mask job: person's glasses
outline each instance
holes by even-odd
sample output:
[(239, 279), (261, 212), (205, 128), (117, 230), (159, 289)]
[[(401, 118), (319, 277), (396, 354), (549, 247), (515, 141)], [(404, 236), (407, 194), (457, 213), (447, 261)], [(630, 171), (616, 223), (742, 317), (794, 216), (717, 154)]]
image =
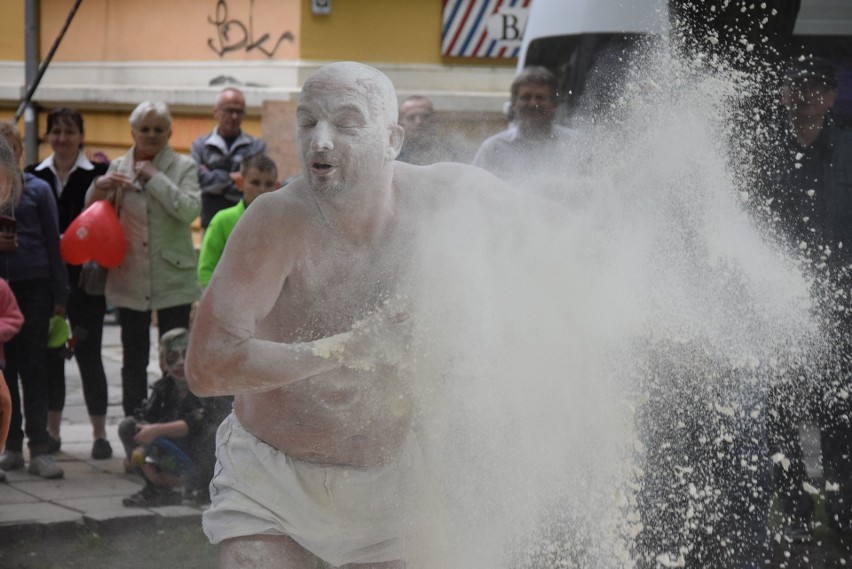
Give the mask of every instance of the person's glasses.
[(245, 114), (245, 110), (240, 108), (226, 107), (219, 110), (224, 114), (229, 115), (233, 115), (242, 116)]
[(523, 103), (527, 103), (540, 104), (551, 101), (553, 97), (537, 94), (533, 95), (523, 95), (518, 97), (518, 100)]

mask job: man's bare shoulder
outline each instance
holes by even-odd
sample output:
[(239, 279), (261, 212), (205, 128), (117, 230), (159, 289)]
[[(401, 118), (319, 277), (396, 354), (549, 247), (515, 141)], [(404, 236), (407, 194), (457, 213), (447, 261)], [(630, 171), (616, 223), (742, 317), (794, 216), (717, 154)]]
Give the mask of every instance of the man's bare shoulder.
[(394, 176), (395, 180), (403, 190), (428, 192), (429, 195), (439, 195), (447, 193), (493, 191), (506, 189), (504, 182), (492, 174), (480, 168), (465, 164), (450, 162), (443, 162), (425, 166), (417, 166), (404, 163), (396, 162)]
[(282, 188), (258, 196), (242, 216), (247, 221), (239, 225), (266, 232), (271, 231), (290, 231), (301, 227), (315, 215), (316, 211), (310, 200), (309, 188), (302, 178), (298, 178)]
[(299, 257), (305, 244), (311, 241), (314, 236), (316, 213), (310, 194), (306, 193), (306, 186), (295, 181), (278, 190), (260, 195), (246, 209), (227, 241), (223, 254), (208, 286), (208, 293), (215, 291), (218, 297), (231, 298), (231, 291), (240, 291), (247, 287), (259, 292), (250, 299), (243, 299), (242, 304), (250, 304), (252, 300), (264, 303), (264, 293), (281, 290), (281, 284)]

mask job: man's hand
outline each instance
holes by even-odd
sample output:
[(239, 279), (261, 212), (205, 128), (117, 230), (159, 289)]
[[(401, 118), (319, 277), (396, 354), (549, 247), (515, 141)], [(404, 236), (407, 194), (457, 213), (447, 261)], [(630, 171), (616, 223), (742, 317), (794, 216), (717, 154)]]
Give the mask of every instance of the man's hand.
[(345, 347), (340, 353), (340, 361), (343, 366), (355, 369), (372, 369), (376, 364), (399, 365), (408, 349), (412, 336), (412, 324), (405, 302), (400, 298), (386, 303), (381, 309), (355, 324), (348, 334)]

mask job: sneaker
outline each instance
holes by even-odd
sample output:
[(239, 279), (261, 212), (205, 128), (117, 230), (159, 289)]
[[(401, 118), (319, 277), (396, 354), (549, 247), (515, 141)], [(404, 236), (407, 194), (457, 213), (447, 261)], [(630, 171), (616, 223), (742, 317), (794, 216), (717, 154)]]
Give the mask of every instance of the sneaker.
[(101, 460), (112, 458), (113, 450), (108, 440), (101, 438), (99, 438), (94, 441), (91, 453), (92, 459)]
[(53, 458), (46, 454), (31, 457), (28, 469), (29, 473), (43, 478), (50, 479), (61, 478), (65, 474), (61, 467), (57, 465)]
[(23, 452), (13, 451), (6, 449), (0, 456), (0, 469), (7, 471), (21, 469), (25, 466)]
[(61, 438), (54, 438), (53, 436), (49, 436), (48, 447), (48, 454), (54, 454), (60, 451), (61, 445)]
[(173, 490), (166, 488), (157, 488), (153, 486), (146, 485), (142, 490), (122, 500), (123, 505), (127, 507), (137, 507), (144, 508), (177, 505), (181, 504), (181, 494)]

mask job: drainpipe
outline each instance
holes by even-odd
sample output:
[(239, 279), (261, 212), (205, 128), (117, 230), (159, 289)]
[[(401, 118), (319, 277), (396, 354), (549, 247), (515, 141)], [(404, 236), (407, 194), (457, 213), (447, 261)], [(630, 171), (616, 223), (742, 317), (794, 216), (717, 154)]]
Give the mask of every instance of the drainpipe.
[[(38, 46), (39, 42), (38, 29), (38, 0), (26, 0), (25, 11), (25, 86), (33, 85), (38, 71)], [(38, 131), (36, 107), (28, 100), (24, 112), (24, 120), (25, 164), (32, 164), (36, 162), (38, 153)]]
[(25, 48), (26, 54), (25, 73), (26, 91), (15, 114), (16, 123), (23, 113), (25, 119), (26, 157), (26, 163), (31, 164), (37, 160), (37, 147), (38, 137), (36, 119), (37, 119), (36, 106), (31, 103), (34, 94), (41, 80), (83, 0), (76, 0), (67, 17), (64, 25), (43, 61), (38, 65), (38, 0), (26, 0), (25, 19)]

